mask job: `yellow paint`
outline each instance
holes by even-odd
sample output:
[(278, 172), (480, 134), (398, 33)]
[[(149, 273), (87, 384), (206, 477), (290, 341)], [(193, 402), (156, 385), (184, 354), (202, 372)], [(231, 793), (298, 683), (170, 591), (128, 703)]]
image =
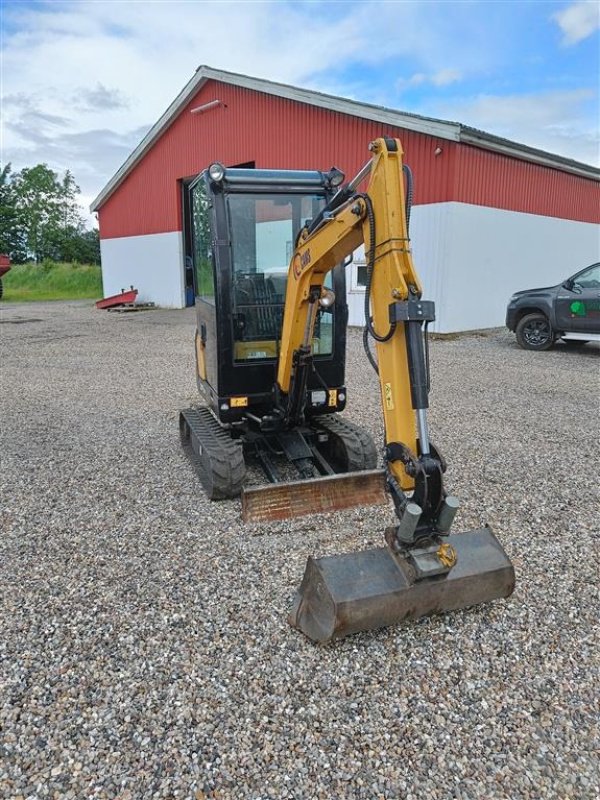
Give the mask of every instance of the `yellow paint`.
[(457, 563), (457, 553), (454, 547), (448, 543), (442, 543), (437, 551), (438, 558), (444, 567), (452, 568)]
[(196, 359), (197, 375), (201, 380), (206, 381), (207, 377), (206, 369), (205, 348), (205, 344), (202, 342), (197, 329), (195, 335)]
[(230, 397), (230, 407), (234, 408), (239, 407), (248, 407), (248, 397)]

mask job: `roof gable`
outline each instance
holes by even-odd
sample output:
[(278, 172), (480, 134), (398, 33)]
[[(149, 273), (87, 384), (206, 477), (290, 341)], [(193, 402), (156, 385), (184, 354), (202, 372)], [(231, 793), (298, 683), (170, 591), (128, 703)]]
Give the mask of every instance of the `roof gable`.
[(348, 115), (384, 123), (397, 127), (498, 152), (507, 155), (598, 180), (600, 176), (600, 170), (588, 165), (499, 137), (456, 122), (446, 121), (360, 102), (315, 91), (216, 69), (202, 65), (109, 181), (91, 204), (90, 211), (97, 211), (160, 137), (189, 101), (208, 81), (212, 80), (284, 98)]

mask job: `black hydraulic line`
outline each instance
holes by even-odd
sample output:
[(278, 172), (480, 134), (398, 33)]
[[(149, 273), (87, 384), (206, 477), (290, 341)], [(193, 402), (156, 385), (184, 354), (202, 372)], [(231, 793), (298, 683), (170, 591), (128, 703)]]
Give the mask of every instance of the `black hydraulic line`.
[(427, 389), (428, 395), (431, 391), (431, 380), (430, 363), (429, 340), (429, 321), (424, 322), (424, 332), (423, 334), (425, 346), (425, 356), (427, 379)]
[[(367, 281), (365, 289), (365, 327), (363, 331), (363, 345), (368, 361), (378, 375), (378, 365), (369, 347), (369, 334), (377, 341), (384, 342), (389, 340), (395, 331), (395, 324), (391, 325), (387, 335), (383, 337), (379, 337), (374, 330), (370, 313), (370, 295), (372, 275), (374, 264), (374, 246), (368, 253), (367, 276)], [(403, 164), (403, 171), (406, 181), (406, 194), (405, 205), (407, 236), (410, 229), (410, 220), (413, 198), (413, 176), (409, 165)], [(368, 195), (358, 195), (365, 200), (369, 221), (371, 243), (375, 242), (375, 222), (372, 204)], [(427, 374), (429, 383), (429, 351), (427, 342)]]
[(375, 238), (376, 234), (375, 217), (371, 200), (369, 196), (365, 195), (358, 195), (365, 203), (369, 225), (370, 248), (367, 257), (367, 276), (365, 290), (364, 312), (365, 314), (365, 325), (369, 335), (377, 341), (382, 343), (390, 340), (395, 332), (396, 326), (396, 321), (392, 322), (388, 331), (385, 335), (380, 335), (375, 331), (370, 313), (371, 287), (375, 262)]
[(321, 224), (325, 218), (353, 197), (354, 191), (349, 185), (341, 188), (315, 217), (310, 221), (306, 227), (309, 234), (313, 233)]
[(362, 337), (363, 341), (363, 347), (368, 360), (375, 372), (379, 374), (378, 364), (370, 348), (369, 341), (369, 334), (366, 325), (363, 329), (363, 333)]
[(409, 166), (403, 163), (403, 172), (406, 179), (406, 198), (405, 202), (406, 218), (407, 235), (409, 235), (410, 225), (410, 220), (413, 198), (413, 177), (412, 172)]

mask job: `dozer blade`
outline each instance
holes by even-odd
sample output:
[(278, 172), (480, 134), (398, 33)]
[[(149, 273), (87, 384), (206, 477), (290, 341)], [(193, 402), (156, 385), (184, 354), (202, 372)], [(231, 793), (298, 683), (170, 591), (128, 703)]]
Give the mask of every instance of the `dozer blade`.
[(312, 480), (303, 480), (244, 489), (242, 493), (242, 515), (245, 522), (277, 520), (300, 516), (306, 514), (328, 512), (358, 506), (383, 504), (387, 502), (385, 471), (381, 470), (367, 470), (322, 477)]
[(457, 553), (457, 560), (453, 568), (445, 575), (414, 580), (414, 572), (405, 560), (393, 555), (388, 548), (378, 548), (355, 553), (308, 559), (306, 570), (288, 621), (315, 642), (325, 642), (358, 632), (392, 625), (423, 616), (472, 606), (510, 595), (514, 588), (515, 578), (513, 566), (491, 530), (486, 527), (478, 530), (453, 535), (448, 538)]

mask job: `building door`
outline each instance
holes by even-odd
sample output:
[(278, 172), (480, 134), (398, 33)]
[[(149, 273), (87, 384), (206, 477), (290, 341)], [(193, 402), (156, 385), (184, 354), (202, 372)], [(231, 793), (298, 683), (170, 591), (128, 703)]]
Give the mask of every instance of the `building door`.
[(194, 177), (182, 179), (180, 182), (181, 186), (183, 253), (184, 284), (185, 298), (185, 306), (187, 307), (195, 305), (196, 282), (193, 263), (193, 247), (192, 224), (190, 207), (189, 186)]

